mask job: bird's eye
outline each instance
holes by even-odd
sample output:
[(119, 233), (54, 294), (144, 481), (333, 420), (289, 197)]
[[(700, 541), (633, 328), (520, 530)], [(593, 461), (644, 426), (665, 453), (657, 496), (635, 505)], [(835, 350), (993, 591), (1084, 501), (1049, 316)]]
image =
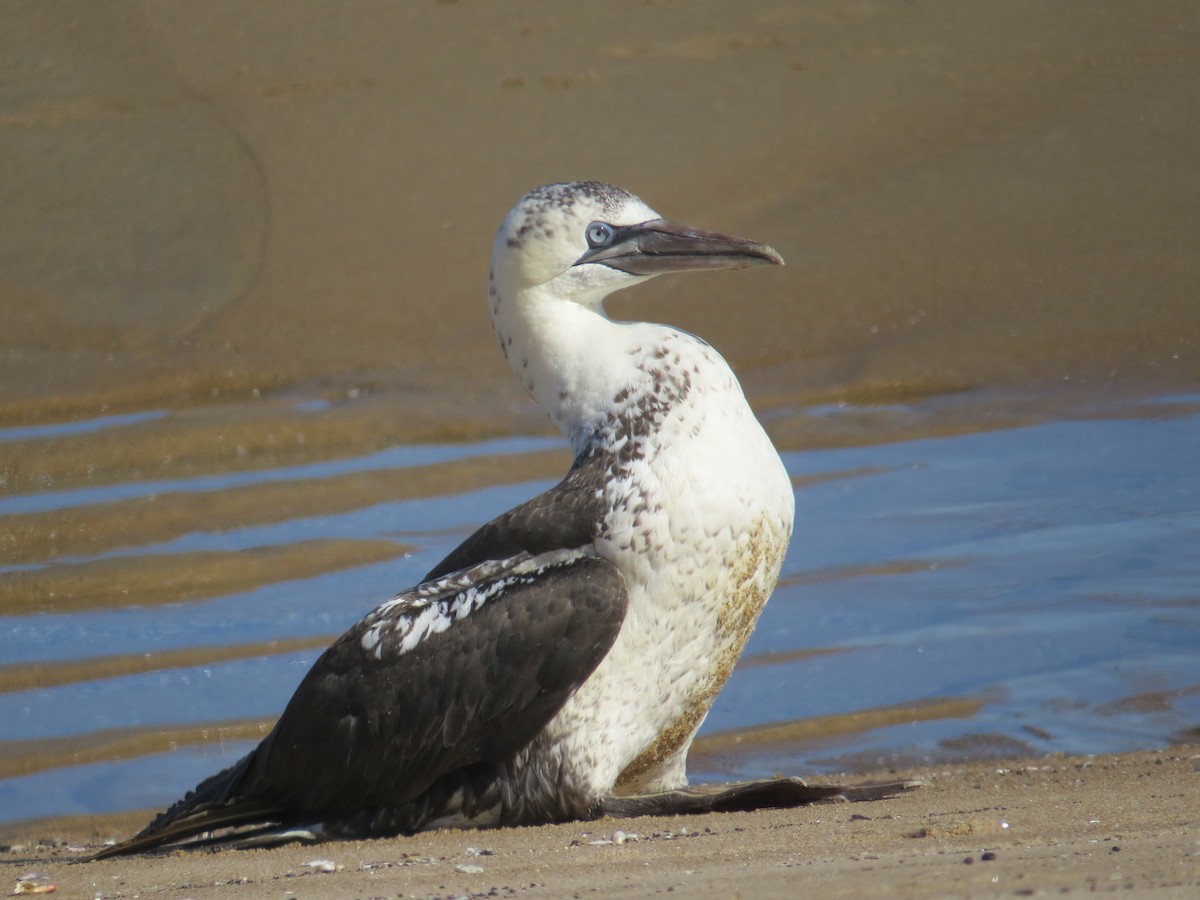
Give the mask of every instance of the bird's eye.
[(615, 235), (615, 229), (610, 225), (603, 222), (597, 221), (591, 223), (586, 230), (586, 238), (590, 248), (594, 248), (606, 246), (612, 241)]

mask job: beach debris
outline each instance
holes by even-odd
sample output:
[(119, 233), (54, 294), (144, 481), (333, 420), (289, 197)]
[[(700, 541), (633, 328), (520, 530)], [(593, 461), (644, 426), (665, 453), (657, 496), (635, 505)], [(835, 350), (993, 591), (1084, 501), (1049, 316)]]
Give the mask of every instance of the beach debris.
[(703, 831), (690, 831), (686, 829), (680, 832), (664, 831), (643, 835), (618, 829), (606, 837), (597, 837), (591, 840), (586, 839), (592, 836), (592, 832), (582, 832), (579, 837), (571, 840), (567, 847), (620, 845), (629, 842), (640, 842), (669, 841), (684, 838), (713, 837), (718, 836), (718, 832), (709, 827), (705, 827)]
[(472, 864), (460, 863), (455, 865), (455, 870), (463, 874), (479, 874), (485, 871), (483, 867), (478, 865)]
[(327, 873), (331, 873), (342, 870), (344, 867), (329, 859), (315, 859), (303, 864), (305, 866), (319, 872)]
[(49, 877), (34, 872), (30, 872), (20, 877), (16, 882), (10, 896), (42, 895), (54, 893), (58, 890), (56, 885), (49, 882)]
[(608, 838), (600, 838), (589, 841), (589, 845), (621, 845), (629, 841), (639, 841), (640, 837), (635, 833), (627, 833), (617, 828)]

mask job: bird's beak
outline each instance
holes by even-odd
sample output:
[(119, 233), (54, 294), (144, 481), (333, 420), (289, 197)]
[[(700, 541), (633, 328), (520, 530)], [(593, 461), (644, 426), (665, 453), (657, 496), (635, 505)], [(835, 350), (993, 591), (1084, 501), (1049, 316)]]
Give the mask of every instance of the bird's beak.
[(767, 245), (742, 238), (678, 225), (663, 219), (657, 219), (635, 225), (614, 227), (614, 238), (605, 246), (590, 248), (574, 264), (598, 263), (634, 275), (654, 275), (671, 272), (712, 269), (738, 269), (756, 265), (783, 265), (784, 261), (778, 252)]

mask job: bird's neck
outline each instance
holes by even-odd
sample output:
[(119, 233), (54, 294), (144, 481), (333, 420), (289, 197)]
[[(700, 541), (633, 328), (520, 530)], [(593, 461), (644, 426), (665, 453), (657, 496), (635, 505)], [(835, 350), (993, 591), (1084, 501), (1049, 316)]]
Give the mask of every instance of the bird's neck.
[(648, 380), (643, 358), (653, 345), (675, 332), (663, 326), (635, 322), (627, 323), (610, 321), (599, 306), (590, 307), (558, 298), (541, 286), (517, 291), (510, 296), (493, 299), (493, 324), (510, 365), (533, 398), (550, 416), (580, 454), (598, 432), (611, 424), (615, 412), (625, 397), (644, 389)]

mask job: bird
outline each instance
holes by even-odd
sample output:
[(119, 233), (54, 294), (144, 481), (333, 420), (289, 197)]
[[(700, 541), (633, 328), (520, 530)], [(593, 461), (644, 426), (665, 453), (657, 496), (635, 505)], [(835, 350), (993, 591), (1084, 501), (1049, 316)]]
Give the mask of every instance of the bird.
[(240, 762), (204, 781), (134, 837), (99, 851), (98, 858), (226, 835), (243, 841), (388, 836), (439, 827), (485, 827), (625, 816), (800, 805), (829, 798), (872, 799), (908, 788), (905, 783), (849, 788), (784, 777), (725, 785), (687, 785), (687, 750), (741, 653), (777, 581), (793, 530), (794, 496), (789, 474), (725, 360), (705, 340), (666, 325), (610, 319), (602, 303), (612, 293), (666, 273), (784, 265), (779, 252), (760, 242), (672, 223), (623, 188), (595, 181), (548, 184), (528, 192), (505, 218), (494, 241), (488, 295), (494, 331), (510, 367), (574, 449), (573, 464), (559, 484), (481, 526), (412, 588), (379, 605), (335, 641), (312, 665), (269, 735)]

